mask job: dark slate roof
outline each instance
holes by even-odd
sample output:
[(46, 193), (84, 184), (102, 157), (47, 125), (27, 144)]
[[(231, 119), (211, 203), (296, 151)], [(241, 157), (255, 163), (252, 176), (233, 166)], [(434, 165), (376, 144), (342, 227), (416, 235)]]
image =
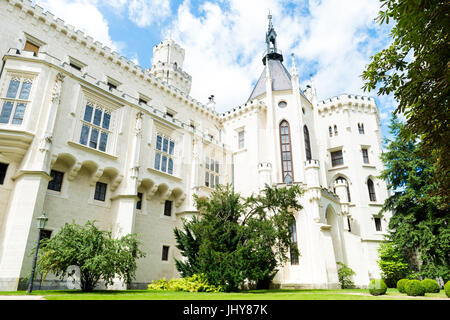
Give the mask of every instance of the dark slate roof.
[[(272, 79), (272, 91), (292, 90), (291, 76), (280, 60), (275, 60), (269, 59), (268, 62), (269, 67), (270, 75)], [(265, 93), (266, 91), (266, 70), (267, 66), (265, 66), (248, 100), (249, 101)]]

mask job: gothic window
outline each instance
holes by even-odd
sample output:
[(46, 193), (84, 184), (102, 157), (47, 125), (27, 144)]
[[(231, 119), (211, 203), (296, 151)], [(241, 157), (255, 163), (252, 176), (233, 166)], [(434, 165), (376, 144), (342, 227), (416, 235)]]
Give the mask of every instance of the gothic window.
[(8, 166), (8, 164), (2, 163), (0, 163), (0, 185), (3, 185), (4, 183), (4, 181), (6, 174)]
[(364, 130), (364, 124), (362, 123), (358, 123), (358, 128), (359, 134), (363, 134), (365, 133)]
[(3, 93), (2, 102), (2, 109), (0, 115), (0, 123), (18, 125), (22, 124), (24, 118), (25, 112), (27, 106), (30, 102), (29, 100), (33, 82), (32, 78), (16, 75), (10, 77), (10, 81), (6, 93), (7, 94)]
[[(291, 220), (291, 221), (289, 225), (289, 231), (291, 243), (291, 247), (296, 248), (297, 248), (297, 240), (296, 221), (295, 219), (292, 215)], [(298, 253), (291, 250), (290, 253), (290, 257), (291, 265), (297, 265), (299, 264), (299, 260)]]
[(61, 191), (64, 173), (55, 170), (51, 170), (50, 175), (52, 179), (52, 180), (49, 181), (48, 185), (48, 189), (60, 192)]
[(369, 178), (367, 182), (368, 188), (369, 197), (370, 201), (376, 201), (376, 198), (374, 185), (373, 181)]
[(107, 184), (99, 182), (97, 182), (95, 188), (94, 199), (100, 201), (105, 201), (106, 196)]
[(329, 136), (332, 137), (333, 135), (332, 127), (330, 125), (329, 127)]
[(333, 167), (344, 164), (343, 159), (343, 155), (342, 150), (338, 150), (338, 151), (331, 152), (331, 156), (332, 164)]
[(104, 108), (90, 102), (88, 102), (85, 107), (84, 115), (82, 121), (82, 125), (79, 143), (101, 151), (106, 152), (107, 149), (108, 137), (111, 133), (110, 129), (111, 117), (111, 112)]
[(308, 129), (306, 125), (304, 127), (304, 138), (305, 146), (306, 160), (311, 160), (312, 158), (311, 151), (310, 138)]
[(220, 182), (219, 181), (220, 172), (219, 171), (219, 163), (218, 161), (208, 157), (206, 157), (205, 162), (205, 186), (212, 188), (214, 188), (218, 186)]
[(337, 126), (335, 124), (334, 126), (334, 135), (337, 136), (338, 134)]
[(158, 133), (156, 139), (156, 146), (154, 167), (155, 169), (172, 175), (174, 170), (174, 152), (175, 142), (170, 138)]
[(362, 150), (363, 161), (365, 164), (369, 164), (369, 162), (368, 149), (364, 148)]
[(289, 184), (293, 182), (293, 163), (291, 150), (291, 146), (290, 131), (288, 122), (284, 120), (280, 124), (280, 136), (281, 156), (282, 164), (283, 182), (287, 183)]

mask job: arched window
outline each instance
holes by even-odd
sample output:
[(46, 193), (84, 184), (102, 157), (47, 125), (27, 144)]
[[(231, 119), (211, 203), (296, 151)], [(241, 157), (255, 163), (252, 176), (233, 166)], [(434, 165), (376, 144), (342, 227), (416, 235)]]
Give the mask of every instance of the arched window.
[(309, 133), (307, 126), (305, 124), (304, 129), (304, 138), (305, 146), (306, 160), (310, 160), (312, 159), (311, 150), (310, 140)]
[[(297, 246), (297, 239), (296, 222), (295, 218), (291, 215), (291, 221), (289, 225), (289, 230), (291, 242), (291, 247), (295, 248), (299, 248)], [(292, 250), (290, 250), (290, 255), (291, 265), (298, 265), (299, 263), (299, 258), (298, 253)]]
[(369, 178), (367, 182), (368, 187), (369, 197), (370, 201), (376, 201), (375, 189), (374, 186), (373, 181)]
[(334, 125), (334, 133), (336, 137), (338, 134), (337, 127), (338, 126)]
[(290, 131), (288, 122), (284, 120), (280, 124), (280, 136), (281, 156), (282, 164), (283, 182), (288, 184), (292, 183), (294, 178), (293, 175), (293, 167), (292, 162), (293, 164), (291, 148)]
[(329, 126), (329, 136), (332, 137), (333, 133), (332, 128), (333, 127)]

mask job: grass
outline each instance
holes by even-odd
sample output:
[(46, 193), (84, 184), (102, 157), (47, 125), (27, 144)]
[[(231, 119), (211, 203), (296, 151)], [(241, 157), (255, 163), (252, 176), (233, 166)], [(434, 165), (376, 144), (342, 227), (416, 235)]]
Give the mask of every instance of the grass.
[[(89, 293), (84, 293), (77, 290), (41, 290), (33, 291), (32, 295), (41, 296), (48, 300), (394, 300), (417, 299), (431, 300), (438, 298), (447, 298), (443, 289), (438, 293), (428, 293), (423, 297), (410, 297), (405, 294), (400, 293), (395, 289), (389, 289), (385, 295), (379, 296), (371, 296), (367, 289), (323, 290), (316, 289), (306, 290), (308, 289), (300, 290), (282, 289), (280, 290), (258, 290), (244, 291), (233, 293), (197, 293), (166, 291), (132, 290), (115, 291), (111, 290), (100, 290)], [(26, 291), (16, 291), (14, 292), (0, 292), (0, 295), (26, 295)]]

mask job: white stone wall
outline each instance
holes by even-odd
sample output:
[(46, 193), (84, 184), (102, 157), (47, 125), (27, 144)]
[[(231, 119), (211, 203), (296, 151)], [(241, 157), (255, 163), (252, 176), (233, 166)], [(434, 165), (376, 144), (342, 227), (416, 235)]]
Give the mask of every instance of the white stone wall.
[[(304, 209), (295, 213), (299, 248), (301, 253), (299, 265), (286, 264), (274, 279), (277, 284), (318, 288), (332, 288), (338, 286), (336, 261), (342, 261), (356, 271), (355, 282), (363, 287), (370, 277), (379, 276), (376, 263), (376, 249), (387, 227), (389, 213), (382, 216), (382, 231), (375, 231), (374, 221), (387, 194), (385, 182), (375, 178), (383, 167), (378, 157), (381, 153), (379, 118), (374, 100), (347, 95), (317, 103), (312, 89), (307, 100), (298, 90), (298, 77), (293, 71), (292, 90), (270, 91), (221, 115), (214, 111), (214, 102), (204, 105), (189, 96), (191, 78), (182, 68), (185, 51), (169, 40), (174, 50), (165, 65), (154, 64), (150, 70), (144, 70), (37, 7), (32, 7), (30, 1), (0, 0), (0, 54), (3, 58), (0, 86), (0, 98), (4, 98), (12, 75), (27, 76), (34, 81), (22, 125), (0, 124), (0, 161), (9, 164), (5, 182), (0, 188), (0, 290), (16, 290), (19, 279), (29, 275), (32, 260), (27, 254), (35, 245), (37, 234), (35, 220), (44, 210), (49, 218), (47, 228), (55, 233), (66, 223), (96, 220), (98, 226), (118, 236), (129, 233), (137, 233), (147, 257), (138, 261), (135, 284), (143, 286), (152, 280), (179, 276), (172, 259), (180, 256), (175, 247), (173, 228), (181, 226), (181, 218), (195, 214), (194, 194), (207, 197), (213, 189), (205, 185), (205, 158), (215, 159), (220, 165), (220, 184), (234, 183), (235, 190), (246, 196), (259, 191), (265, 183), (282, 184), (279, 125), (284, 119), (289, 122), (295, 183), (301, 184), (306, 192), (300, 200)], [(106, 150), (102, 152), (79, 143), (86, 103), (92, 103), (110, 112), (111, 118)], [(169, 137), (175, 144), (173, 174), (168, 174), (154, 169), (157, 134)], [(332, 192), (337, 175), (345, 176), (349, 183), (352, 201), (347, 203)], [(65, 172), (61, 192), (47, 190), (50, 170)], [(344, 150), (344, 166), (331, 167), (330, 151), (340, 148)], [(96, 182), (107, 183), (106, 201), (93, 200)], [(303, 125), (308, 126), (313, 160), (306, 162)], [(41, 44), (38, 56), (22, 50), (27, 39)], [(367, 177), (371, 177), (375, 183), (377, 202), (368, 201)], [(369, 149), (370, 165), (362, 164), (361, 146)], [(163, 214), (165, 200), (173, 201), (172, 215), (168, 217)], [(154, 50), (158, 61), (168, 52), (162, 45)], [(328, 137), (328, 126), (338, 126), (338, 136)], [(161, 259), (163, 246), (169, 246), (169, 262)], [(136, 209), (137, 192), (142, 193), (142, 209)], [(365, 135), (358, 135), (356, 123), (364, 123)], [(82, 71), (71, 68), (69, 62), (82, 63)], [(169, 66), (171, 82), (160, 76)], [(244, 131), (244, 147), (239, 147), (239, 131)], [(351, 217), (352, 229), (350, 233), (346, 225), (347, 217)], [(116, 83), (118, 89), (108, 89), (107, 81)], [(140, 98), (148, 98), (148, 104), (138, 104)], [(277, 107), (280, 101), (286, 101), (286, 108)]]

